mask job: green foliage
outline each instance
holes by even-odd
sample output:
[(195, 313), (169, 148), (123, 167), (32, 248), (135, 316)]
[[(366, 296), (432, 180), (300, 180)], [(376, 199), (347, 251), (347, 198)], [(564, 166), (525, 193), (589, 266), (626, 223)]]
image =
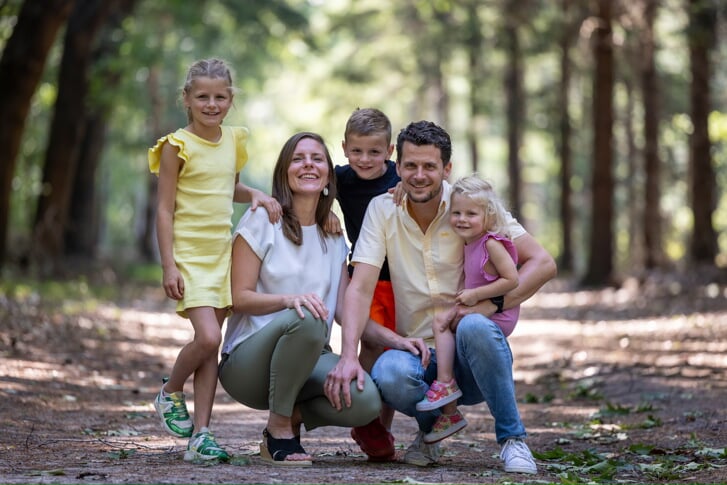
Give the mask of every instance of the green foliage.
[(5, 43), (10, 36), (15, 25), (15, 20), (22, 4), (22, 0), (8, 0), (10, 1), (5, 1), (0, 4), (0, 50), (4, 49)]
[(128, 293), (139, 292), (150, 286), (158, 287), (161, 280), (161, 270), (158, 264), (136, 264), (125, 266), (119, 266), (117, 273), (110, 268), (100, 271), (101, 274), (79, 275), (69, 279), (42, 279), (13, 275), (9, 275), (0, 280), (0, 297), (11, 299), (21, 304), (38, 305), (73, 315), (98, 309), (104, 301), (119, 301), (129, 297)]
[(626, 456), (619, 453), (604, 453), (593, 450), (586, 450), (578, 452), (569, 452), (560, 447), (543, 452), (534, 451), (533, 454), (538, 460), (546, 462), (547, 469), (556, 473), (562, 483), (591, 483), (602, 480), (611, 481), (621, 478), (623, 474), (634, 477), (634, 473), (640, 473), (649, 479), (660, 480), (684, 480), (689, 474), (698, 470), (714, 466), (722, 466), (718, 463), (703, 460), (725, 460), (725, 449), (701, 447), (696, 451), (687, 449), (664, 450), (648, 444), (639, 443), (628, 446)]
[(107, 456), (111, 459), (116, 460), (123, 460), (131, 457), (136, 453), (136, 449), (118, 449), (120, 450), (115, 450), (107, 452)]
[[(292, 132), (303, 129), (322, 133), (337, 163), (345, 163), (339, 146), (346, 118), (356, 107), (379, 106), (391, 117), (395, 131), (413, 119), (428, 118), (443, 124), (452, 133), (454, 144), (453, 176), (461, 176), (476, 167), (506, 193), (508, 184), (503, 75), (508, 64), (502, 32), (506, 22), (516, 22), (524, 58), (525, 120), (521, 156), (525, 199), (520, 217), (535, 236), (556, 256), (561, 249), (558, 215), (560, 161), (558, 156), (560, 59), (559, 38), (572, 22), (572, 90), (569, 103), (572, 130), (574, 237), (577, 270), (583, 266), (589, 218), (588, 200), (592, 158), (591, 63), (588, 2), (573, 2), (569, 17), (563, 16), (559, 2), (529, 1), (519, 13), (506, 9), (508, 2), (341, 0), (336, 2), (204, 0), (200, 2), (138, 0), (136, 9), (120, 26), (105, 34), (118, 53), (100, 58), (94, 67), (89, 104), (108, 111), (110, 120), (98, 183), (103, 205), (102, 256), (134, 261), (138, 256), (137, 241), (143, 228), (149, 181), (146, 152), (156, 138), (186, 124), (186, 117), (178, 99), (187, 66), (198, 57), (224, 57), (234, 67), (237, 92), (227, 123), (251, 127), (250, 161), (241, 174), (244, 182), (269, 191), (271, 169), (281, 144)], [(687, 19), (683, 3), (666, 0), (657, 21), (658, 46), (657, 65), (661, 96), (660, 156), (663, 163), (662, 177), (663, 247), (672, 261), (681, 260), (691, 227), (687, 183), (689, 120), (689, 56), (684, 34)], [(49, 59), (27, 121), (12, 191), (9, 248), (19, 254), (29, 246), (36, 202), (41, 191), (42, 166), (55, 95), (62, 39), (60, 35)], [(629, 157), (624, 115), (630, 108), (635, 114), (633, 132), (638, 149), (643, 136), (638, 89), (631, 98), (624, 96), (627, 81), (637, 87), (638, 71), (628, 56), (637, 39), (637, 31), (624, 15), (613, 26), (622, 43), (617, 45), (618, 82), (615, 142), (618, 184), (616, 195), (618, 265), (628, 271), (634, 267), (628, 206), (641, 202), (629, 199), (625, 190)], [(716, 109), (710, 119), (717, 187), (727, 187), (726, 114)], [(721, 248), (727, 248), (727, 191), (721, 189), (713, 220)], [(3, 1), (0, 19), (0, 47), (10, 34), (21, 0)], [(715, 107), (725, 106), (727, 71), (715, 68)], [(480, 159), (472, 161), (466, 136), (472, 132), (480, 147)], [(717, 64), (727, 59), (727, 43), (718, 43), (714, 51)], [(102, 73), (116, 73), (119, 84), (109, 90)], [(471, 42), (478, 43), (475, 69), (469, 56)], [(727, 265), (727, 250), (722, 249), (720, 264)]]
[(607, 402), (604, 408), (603, 406), (596, 415), (600, 417), (615, 416), (623, 416), (627, 415), (631, 413), (631, 407), (627, 406), (622, 406), (618, 404), (614, 404), (610, 402)]
[(0, 284), (0, 294), (18, 301), (41, 301), (51, 304), (62, 304), (65, 300), (84, 301), (91, 305), (92, 301), (109, 297), (110, 288), (102, 288), (97, 285), (90, 285), (84, 276), (74, 280), (67, 281), (22, 279), (14, 280), (5, 279)]
[(232, 455), (229, 460), (229, 464), (235, 466), (248, 466), (252, 463), (249, 457), (244, 455)]
[(143, 284), (158, 285), (162, 278), (162, 271), (159, 265), (155, 263), (150, 264), (138, 263), (124, 265), (120, 272), (123, 279)]
[(524, 398), (522, 402), (529, 403), (550, 403), (555, 397), (555, 395), (551, 393), (547, 393), (541, 397), (531, 393), (527, 393)]
[(576, 387), (569, 395), (569, 399), (587, 399), (596, 401), (601, 400), (605, 397), (604, 396), (601, 391), (596, 388), (596, 382), (592, 380), (585, 380), (582, 382), (578, 383)]

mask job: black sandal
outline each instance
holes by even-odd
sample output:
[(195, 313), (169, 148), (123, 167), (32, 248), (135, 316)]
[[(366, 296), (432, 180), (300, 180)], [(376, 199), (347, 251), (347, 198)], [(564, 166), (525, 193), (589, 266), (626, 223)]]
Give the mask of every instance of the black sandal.
[(301, 445), (299, 436), (292, 438), (284, 439), (280, 439), (272, 437), (266, 428), (263, 432), (263, 440), (260, 445), (260, 455), (263, 460), (271, 464), (278, 466), (312, 466), (312, 460), (289, 460), (285, 459), (290, 455), (297, 454), (308, 454)]

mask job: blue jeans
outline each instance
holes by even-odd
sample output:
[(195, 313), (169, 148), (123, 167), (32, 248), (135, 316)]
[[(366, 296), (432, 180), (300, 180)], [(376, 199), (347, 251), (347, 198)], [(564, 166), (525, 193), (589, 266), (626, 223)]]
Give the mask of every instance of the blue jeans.
[[(496, 442), (502, 443), (509, 438), (524, 438), (526, 433), (517, 408), (512, 370), (513, 357), (508, 343), (499, 326), (480, 314), (471, 314), (461, 320), (456, 331), (456, 355), (454, 369), (455, 377), (463, 395), (457, 403), (461, 405), (475, 405), (485, 400), (495, 421)], [(379, 389), (384, 402), (405, 415), (415, 417), (422, 432), (429, 432), (441, 410), (418, 412), (415, 404), (421, 400), (437, 374), (436, 355), (433, 351), (431, 362), (426, 369), (421, 365), (420, 357), (405, 351), (391, 349), (383, 353), (373, 366), (371, 376)]]

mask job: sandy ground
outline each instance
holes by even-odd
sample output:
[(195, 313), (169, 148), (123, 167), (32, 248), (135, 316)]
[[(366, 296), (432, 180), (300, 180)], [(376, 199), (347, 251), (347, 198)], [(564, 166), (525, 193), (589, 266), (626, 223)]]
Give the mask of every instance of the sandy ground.
[[(571, 292), (554, 284), (525, 305), (520, 323), (510, 340), (515, 358), (515, 378), (521, 413), (529, 433), (528, 443), (538, 454), (539, 474), (534, 476), (505, 474), (493, 435), (493, 422), (485, 404), (461, 408), (470, 424), (463, 432), (443, 442), (443, 456), (438, 467), (419, 468), (401, 463), (369, 464), (344, 428), (323, 428), (303, 435), (303, 444), (315, 457), (314, 467), (308, 469), (272, 467), (261, 462), (257, 453), (267, 413), (242, 407), (218, 388), (212, 426), (219, 442), (234, 455), (233, 463), (207, 466), (181, 460), (187, 442), (163, 434), (150, 403), (179, 349), (191, 335), (188, 323), (176, 316), (157, 288), (122, 303), (101, 303), (88, 308), (50, 307), (25, 299), (1, 297), (0, 312), (0, 483), (449, 483), (562, 482), (711, 483), (727, 482), (727, 410), (727, 291), (723, 283), (712, 286), (681, 286), (679, 291), (638, 286), (617, 291)], [(397, 413), (393, 429), (401, 456), (416, 432), (413, 420)]]

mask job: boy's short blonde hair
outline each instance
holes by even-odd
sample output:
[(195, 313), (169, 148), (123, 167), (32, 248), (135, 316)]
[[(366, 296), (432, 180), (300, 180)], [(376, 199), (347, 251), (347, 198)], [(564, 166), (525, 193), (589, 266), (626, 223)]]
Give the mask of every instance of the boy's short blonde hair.
[(374, 135), (383, 135), (386, 139), (387, 145), (391, 143), (392, 133), (392, 128), (389, 118), (381, 111), (375, 108), (357, 108), (351, 115), (346, 124), (344, 136), (344, 140), (347, 140), (349, 135), (369, 136)]

